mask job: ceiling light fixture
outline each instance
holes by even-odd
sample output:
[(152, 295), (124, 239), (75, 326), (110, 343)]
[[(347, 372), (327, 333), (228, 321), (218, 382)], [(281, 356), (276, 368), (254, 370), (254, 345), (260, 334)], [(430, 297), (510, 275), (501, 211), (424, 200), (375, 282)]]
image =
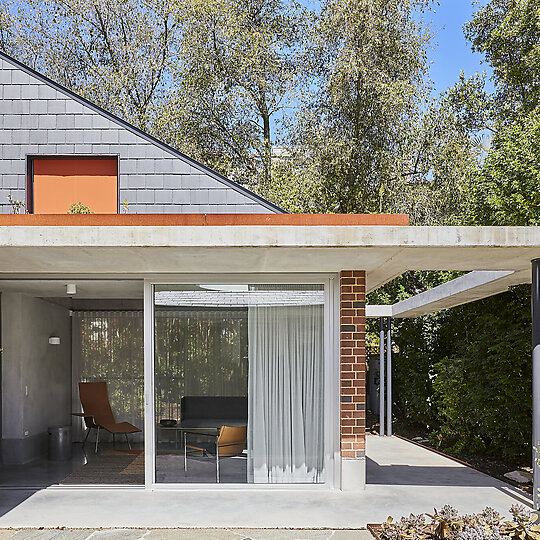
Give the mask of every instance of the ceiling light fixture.
[(74, 295), (77, 293), (77, 289), (76, 284), (72, 284), (67, 284), (66, 289), (66, 294), (69, 295)]

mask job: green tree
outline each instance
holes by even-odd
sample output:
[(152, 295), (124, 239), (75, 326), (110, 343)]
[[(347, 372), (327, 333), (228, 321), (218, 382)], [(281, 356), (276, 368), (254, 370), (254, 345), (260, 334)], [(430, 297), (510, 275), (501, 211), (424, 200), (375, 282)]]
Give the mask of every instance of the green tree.
[(430, 1), (380, 0), (344, 1), (326, 0), (311, 26), (306, 62), (312, 73), (309, 90), (303, 97), (294, 117), (289, 118), (288, 136), (283, 143), (288, 152), (274, 169), (272, 189), (263, 194), (287, 208), (313, 212), (393, 212), (408, 213), (413, 224), (455, 223), (468, 213), (471, 171), (476, 165), (478, 152), (468, 133), (458, 121), (448, 101), (431, 98), (429, 87), (427, 53), (431, 38), (429, 26), (424, 22), (423, 13), (430, 5)]
[(382, 210), (408, 214), (413, 225), (462, 225), (470, 222), (474, 203), (472, 188), (482, 151), (478, 143), (460, 123), (444, 95), (431, 103), (427, 109), (419, 117), (417, 124), (412, 126), (408, 140), (408, 144), (401, 149), (401, 173), (390, 183), (385, 205), (380, 205)]
[(478, 178), (476, 212), (480, 223), (499, 225), (540, 225), (540, 108), (528, 114), (523, 120), (517, 120), (500, 128), (495, 136)]
[(491, 143), (475, 180), (476, 222), (480, 224), (511, 225), (536, 225), (539, 219), (539, 154), (537, 150), (539, 138), (540, 76), (540, 0), (492, 0), (477, 11), (465, 27), (465, 35), (471, 42), (473, 50), (483, 54), (492, 71), (493, 92), (487, 91), (485, 75), (476, 75), (468, 79), (462, 75), (455, 87), (450, 90), (448, 100), (462, 126), (473, 134), (490, 133)]
[(179, 25), (169, 0), (119, 0), (112, 2), (105, 0), (52, 0), (45, 2), (38, 0), (0, 0), (0, 46), (9, 53), (60, 83), (86, 97), (92, 101), (142, 128), (151, 130), (157, 104), (163, 99), (170, 76), (179, 36)]
[(425, 6), (425, 1), (387, 0), (326, 0), (311, 33), (311, 55), (316, 83), (314, 93), (299, 115), (300, 138), (295, 141), (297, 146), (307, 148), (313, 164), (313, 173), (320, 178), (321, 206), (329, 211), (340, 212), (374, 211), (384, 209), (390, 183), (403, 172), (402, 151), (407, 145), (412, 126), (417, 120), (420, 105), (426, 96), (423, 83), (427, 70), (426, 48), (431, 35), (416, 19), (416, 8)]
[(464, 27), (465, 36), (471, 43), (473, 51), (483, 54), (492, 74), (493, 91), (488, 90), (487, 85), (486, 73), (476, 74), (468, 78), (462, 73), (456, 85), (449, 90), (449, 99), (464, 127), (472, 131), (479, 132), (483, 130), (496, 134), (501, 127), (516, 120), (521, 120), (536, 109), (540, 103), (540, 0), (491, 0), (476, 11), (473, 17)]
[(272, 131), (276, 119), (296, 95), (302, 68), (299, 57), (299, 43), (302, 37), (302, 27), (299, 7), (288, 0), (177, 0), (177, 10), (182, 28), (182, 40), (175, 72), (175, 89), (162, 111), (162, 131), (172, 143), (189, 151), (239, 181), (266, 190), (271, 184), (272, 150), (275, 140)]
[(538, 106), (540, 95), (540, 2), (536, 0), (492, 0), (476, 11), (472, 20), (466, 24), (464, 29), (466, 38), (471, 42), (473, 50), (484, 55), (493, 72), (493, 80), (495, 88), (496, 114), (498, 118), (507, 117), (512, 118), (523, 113), (531, 112)]

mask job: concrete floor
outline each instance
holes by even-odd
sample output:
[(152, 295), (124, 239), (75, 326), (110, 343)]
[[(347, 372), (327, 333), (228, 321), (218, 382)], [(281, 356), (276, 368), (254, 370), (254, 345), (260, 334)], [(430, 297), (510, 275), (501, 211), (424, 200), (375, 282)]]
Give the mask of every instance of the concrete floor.
[(198, 527), (245, 528), (321, 528), (336, 529), (365, 527), (366, 523), (379, 522), (391, 515), (397, 517), (411, 513), (421, 513), (450, 504), (462, 512), (480, 511), (487, 505), (506, 515), (511, 505), (516, 503), (531, 504), (520, 492), (509, 485), (400, 439), (369, 436), (367, 442), (367, 489), (354, 492), (318, 490), (229, 490), (149, 491), (133, 488), (92, 488), (52, 487), (42, 490), (0, 490), (0, 527), (74, 527), (87, 528), (100, 527), (183, 528)]
[[(25, 465), (0, 465), (0, 490), (7, 488), (41, 489), (60, 483), (68, 476), (82, 467), (89, 461), (96, 459), (93, 444), (87, 444), (83, 450), (81, 443), (73, 443), (72, 448), (72, 458), (67, 461), (51, 461), (46, 458), (40, 458)], [(100, 453), (115, 450), (127, 449), (128, 445), (119, 443), (114, 446), (110, 443), (101, 443), (99, 449)], [(142, 444), (134, 444), (132, 448), (142, 448)], [(0, 493), (0, 509), (2, 498)]]
[[(44, 488), (59, 483), (73, 472), (81, 467), (85, 464), (86, 460), (85, 454), (82, 452), (80, 444), (74, 444), (72, 460), (66, 461), (50, 461), (46, 458), (41, 458), (24, 465), (0, 465), (0, 489), (21, 487), (28, 488)], [(91, 458), (93, 453), (88, 452)]]

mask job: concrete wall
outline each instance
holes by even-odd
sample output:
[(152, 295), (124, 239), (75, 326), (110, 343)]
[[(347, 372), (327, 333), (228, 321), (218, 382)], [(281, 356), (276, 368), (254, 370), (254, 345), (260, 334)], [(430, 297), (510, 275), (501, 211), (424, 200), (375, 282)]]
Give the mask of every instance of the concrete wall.
[(184, 159), (164, 146), (151, 141), (147, 136), (101, 113), (94, 107), (48, 84), (38, 76), (0, 56), (0, 213), (11, 213), (7, 198), (10, 193), (15, 200), (26, 201), (27, 156), (119, 156), (119, 202), (129, 201), (129, 213), (273, 213), (275, 208), (235, 185), (189, 159)]
[[(3, 293), (1, 299), (2, 321), (2, 463), (25, 463), (46, 454), (48, 427), (71, 424), (71, 320), (68, 309), (18, 293)], [(50, 345), (47, 340), (52, 336), (60, 336), (61, 345)]]

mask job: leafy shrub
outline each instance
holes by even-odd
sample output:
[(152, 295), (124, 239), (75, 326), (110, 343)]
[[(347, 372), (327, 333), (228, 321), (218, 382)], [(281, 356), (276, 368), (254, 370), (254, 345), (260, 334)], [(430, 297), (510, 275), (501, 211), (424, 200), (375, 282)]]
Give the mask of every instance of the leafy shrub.
[(84, 205), (80, 202), (76, 202), (71, 205), (68, 211), (68, 214), (93, 214), (93, 213), (90, 209), (90, 208)]
[(410, 425), (421, 425), (428, 431), (437, 430), (440, 425), (440, 417), (438, 404), (433, 386), (434, 372), (434, 359), (437, 359), (436, 348), (436, 339), (440, 324), (438, 314), (404, 320), (396, 326), (394, 333), (394, 342), (397, 346), (399, 351), (395, 358), (394, 365), (394, 385), (395, 415)]
[(394, 396), (396, 417), (401, 421), (422, 429), (444, 448), (463, 455), (484, 454), (519, 463), (531, 458), (531, 344), (530, 287), (523, 285), (496, 296), (423, 317), (394, 322)]
[[(433, 389), (438, 411), (442, 444), (460, 453), (480, 453), (512, 460), (529, 459), (531, 434), (531, 325), (529, 291), (526, 286), (492, 298), (453, 310), (441, 323), (440, 340), (446, 343), (447, 353), (434, 366)], [(445, 350), (440, 347), (438, 353), (443, 354)]]

